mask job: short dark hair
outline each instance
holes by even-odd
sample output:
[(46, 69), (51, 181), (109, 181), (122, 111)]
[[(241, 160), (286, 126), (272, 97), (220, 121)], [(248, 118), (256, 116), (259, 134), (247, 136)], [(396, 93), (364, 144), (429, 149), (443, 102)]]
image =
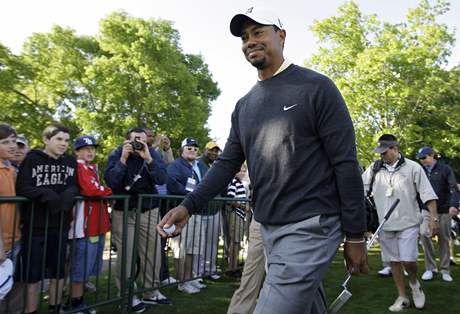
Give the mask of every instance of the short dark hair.
[(127, 132), (125, 136), (126, 139), (130, 139), (131, 132), (132, 133), (146, 133), (146, 131), (144, 127), (132, 127), (134, 128), (130, 128)]
[(383, 134), (383, 135), (379, 137), (378, 141), (390, 141), (397, 142), (397, 138), (394, 135), (390, 134)]
[(42, 134), (42, 136), (46, 138), (46, 139), (50, 139), (60, 132), (70, 134), (70, 129), (60, 124), (51, 124), (45, 128)]
[(17, 134), (14, 128), (7, 124), (0, 123), (0, 139), (4, 139), (12, 135), (17, 136)]

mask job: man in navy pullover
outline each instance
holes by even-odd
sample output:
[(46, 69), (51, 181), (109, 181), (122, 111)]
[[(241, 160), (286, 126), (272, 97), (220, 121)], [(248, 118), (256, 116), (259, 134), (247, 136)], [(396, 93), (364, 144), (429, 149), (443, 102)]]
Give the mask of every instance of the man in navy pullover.
[(230, 133), (223, 153), (194, 192), (188, 194), (182, 204), (169, 212), (157, 227), (160, 235), (168, 236), (162, 228), (175, 224), (176, 230), (171, 236), (178, 235), (192, 213), (229, 183), (246, 158), (253, 189), (253, 204), (255, 219), (262, 224), (261, 229), (267, 260), (268, 272), (254, 313), (324, 313), (326, 309), (321, 288), (321, 281), (345, 234), (344, 254), (349, 272), (367, 272), (367, 258), (363, 235), (365, 228), (364, 194), (357, 161), (354, 130), (348, 110), (338, 90), (330, 79), (314, 71), (297, 66), (284, 59), (283, 51), (286, 34), (279, 19), (271, 13), (252, 7), (244, 13), (234, 16), (230, 24), (232, 34), (242, 39), (242, 50), (248, 62), (257, 68), (259, 80), (249, 92), (239, 100), (232, 115)]

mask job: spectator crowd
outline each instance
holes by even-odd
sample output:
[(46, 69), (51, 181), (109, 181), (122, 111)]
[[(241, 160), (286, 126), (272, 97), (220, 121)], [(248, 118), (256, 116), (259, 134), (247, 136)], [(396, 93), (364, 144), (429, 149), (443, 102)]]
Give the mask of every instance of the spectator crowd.
[[(100, 275), (104, 268), (104, 252), (110, 231), (112, 248), (117, 252), (114, 267), (115, 284), (121, 293), (130, 278), (137, 278), (137, 284), (145, 288), (142, 294), (134, 294), (130, 304), (132, 312), (140, 313), (146, 310), (146, 304), (172, 304), (171, 300), (159, 291), (161, 286), (178, 282), (178, 290), (188, 294), (198, 293), (206, 287), (202, 278), (218, 279), (217, 250), (220, 237), (228, 242), (226, 254), (234, 268), (238, 267), (239, 248), (243, 239), (246, 213), (251, 208), (243, 201), (211, 204), (196, 215), (183, 235), (167, 241), (161, 238), (155, 230), (156, 225), (174, 201), (163, 195), (182, 196), (194, 190), (222, 151), (216, 142), (207, 142), (201, 157), (199, 142), (189, 137), (182, 140), (177, 156), (174, 160), (170, 139), (165, 135), (154, 135), (149, 128), (136, 127), (127, 131), (124, 142), (110, 153), (104, 175), (105, 186), (99, 176), (99, 170), (94, 161), (100, 143), (92, 136), (86, 135), (71, 139), (69, 128), (53, 123), (43, 131), (43, 147), (30, 150), (27, 139), (8, 124), (0, 124), (0, 196), (10, 197), (19, 196), (27, 198), (27, 202), (0, 201), (0, 278), (2, 286), (0, 290), (0, 313), (39, 313), (39, 298), (44, 280), (48, 288), (48, 314), (68, 310), (85, 314), (96, 312), (84, 300), (85, 293), (92, 285), (89, 279)], [(249, 194), (249, 184), (245, 183), (236, 190), (233, 184), (220, 196), (246, 199)], [(168, 259), (168, 247), (172, 252), (176, 274), (169, 274)], [(244, 217), (227, 214), (225, 210), (237, 210), (233, 207), (243, 207)], [(240, 183), (248, 177), (243, 171), (237, 177)], [(236, 228), (241, 235), (232, 235), (227, 232)], [(230, 229), (221, 225), (227, 221), (232, 221)], [(64, 288), (68, 282), (68, 290), (64, 298)], [(73, 154), (67, 153), (72, 142)], [(123, 196), (115, 200), (109, 197)]]

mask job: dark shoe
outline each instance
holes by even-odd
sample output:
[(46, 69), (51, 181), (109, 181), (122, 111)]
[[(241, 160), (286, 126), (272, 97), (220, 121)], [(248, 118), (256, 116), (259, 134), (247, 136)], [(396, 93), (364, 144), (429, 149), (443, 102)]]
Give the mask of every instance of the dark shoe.
[(162, 294), (160, 291), (157, 290), (153, 292), (151, 296), (147, 297), (144, 297), (142, 301), (145, 303), (150, 304), (170, 305), (172, 305), (172, 301)]
[(131, 311), (135, 313), (141, 313), (145, 311), (146, 309), (146, 305), (136, 297), (134, 297), (132, 301)]

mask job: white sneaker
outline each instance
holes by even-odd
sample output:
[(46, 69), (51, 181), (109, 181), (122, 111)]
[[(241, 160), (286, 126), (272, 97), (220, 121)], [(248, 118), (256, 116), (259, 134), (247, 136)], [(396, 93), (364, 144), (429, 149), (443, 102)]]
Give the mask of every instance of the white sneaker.
[(85, 288), (93, 292), (97, 291), (96, 290), (96, 286), (92, 283), (88, 281), (85, 284)]
[(174, 277), (170, 276), (169, 277), (165, 279), (162, 281), (161, 282), (162, 285), (167, 285), (177, 283), (177, 281)]
[(210, 274), (210, 278), (213, 280), (218, 280), (222, 277), (216, 273), (215, 273), (211, 275)]
[(410, 301), (409, 299), (404, 297), (398, 296), (398, 297), (393, 304), (389, 307), (389, 311), (394, 312), (399, 312), (406, 308), (410, 306)]
[(453, 280), (452, 276), (450, 275), (449, 271), (445, 270), (443, 270), (441, 271), (442, 277), (442, 279), (447, 282), (452, 282)]
[(196, 279), (189, 282), (192, 286), (193, 286), (198, 289), (202, 289), (207, 287), (207, 285), (202, 283), (202, 282), (199, 281), (199, 279)]
[(379, 271), (378, 270), (378, 275), (385, 277), (391, 276), (392, 272), (391, 274), (391, 267), (387, 267), (389, 266), (385, 267)]
[(422, 275), (421, 279), (425, 281), (429, 281), (433, 279), (433, 271), (429, 270), (426, 270)]
[(178, 290), (182, 292), (184, 292), (188, 294), (195, 294), (200, 292), (200, 290), (195, 287), (188, 282), (186, 282), (182, 284), (178, 284)]
[(417, 309), (421, 309), (424, 307), (425, 303), (425, 295), (422, 289), (421, 288), (419, 281), (417, 280), (416, 284), (414, 285), (413, 286), (411, 282), (409, 282), (409, 285), (412, 291), (412, 295), (414, 304)]

